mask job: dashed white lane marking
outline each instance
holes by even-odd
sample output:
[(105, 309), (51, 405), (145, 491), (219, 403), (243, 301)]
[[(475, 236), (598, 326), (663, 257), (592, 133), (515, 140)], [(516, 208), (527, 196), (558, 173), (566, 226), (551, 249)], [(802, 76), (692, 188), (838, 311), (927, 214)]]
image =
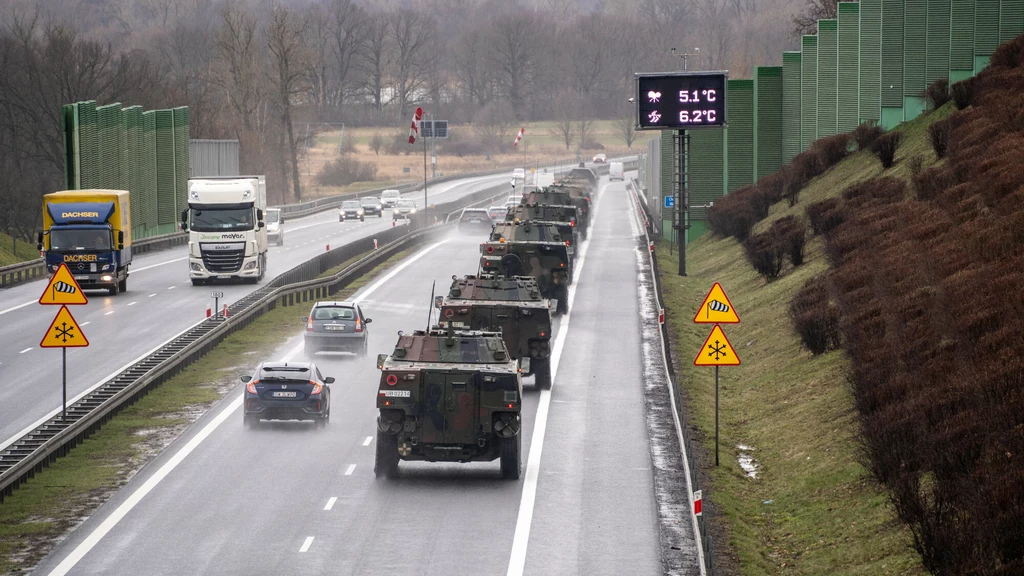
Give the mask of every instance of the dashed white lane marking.
[(156, 264), (144, 267), (138, 268), (132, 268), (130, 272), (134, 273), (154, 268), (168, 264), (181, 261), (188, 259), (188, 255), (184, 257), (182, 257), (166, 261)]
[(314, 536), (308, 536), (299, 550), (300, 553), (304, 553), (308, 551), (314, 539)]
[(364, 441), (362, 445), (363, 446), (365, 447), (370, 445), (373, 440), (374, 436), (368, 436)]
[(330, 511), (333, 507), (337, 500), (337, 497), (331, 497), (328, 501), (324, 508), (325, 511)]
[(133, 306), (139, 303), (136, 301), (134, 301), (130, 303), (129, 302), (128, 306)]
[[(539, 470), (551, 397), (551, 389), (542, 389), (537, 410), (534, 417), (535, 425), (530, 445), (528, 461), (507, 573), (507, 576), (522, 576), (524, 572), (539, 475)], [(568, 309), (562, 319), (552, 349), (550, 364), (552, 380), (556, 377), (559, 363), (569, 329), (575, 295), (589, 249), (589, 239), (582, 248), (574, 274), (577, 281), (570, 286), (568, 297)], [(599, 202), (594, 204), (594, 212), (591, 222), (596, 224)]]
[(167, 287), (167, 290), (172, 290), (176, 288), (176, 286), (174, 285)]
[(0, 311), (0, 315), (20, 309), (30, 305), (38, 302), (34, 300), (19, 305), (8, 308), (4, 310)]
[(91, 323), (91, 321), (87, 321), (80, 323), (79, 326), (85, 326)]
[(19, 354), (23, 354), (33, 349), (34, 348), (30, 347), (19, 352)]
[(105, 312), (104, 316), (105, 315), (110, 315), (114, 313), (116, 311), (110, 310), (112, 311)]
[(344, 475), (348, 476), (352, 475), (357, 466), (356, 464), (353, 464), (349, 465), (344, 474)]
[(157, 295), (158, 294), (154, 293), (147, 296), (150, 298), (157, 296)]

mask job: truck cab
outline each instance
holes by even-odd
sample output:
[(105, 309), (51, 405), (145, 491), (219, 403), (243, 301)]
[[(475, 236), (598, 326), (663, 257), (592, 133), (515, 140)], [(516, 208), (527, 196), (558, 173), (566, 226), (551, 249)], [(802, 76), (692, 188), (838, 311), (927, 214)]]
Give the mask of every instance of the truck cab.
[(193, 179), (189, 180), (188, 209), (182, 212), (182, 227), (189, 232), (189, 275), (194, 286), (218, 280), (241, 279), (257, 283), (263, 278), (267, 267), (268, 235), (265, 219), (266, 191), (264, 176), (239, 176)]
[(45, 194), (43, 202), (43, 217), (44, 229), (37, 236), (38, 249), (43, 252), (48, 271), (55, 272), (61, 264), (65, 264), (83, 290), (92, 289), (107, 289), (112, 296), (127, 289), (128, 268), (132, 260), (130, 206), (130, 196), (127, 190), (71, 190)]

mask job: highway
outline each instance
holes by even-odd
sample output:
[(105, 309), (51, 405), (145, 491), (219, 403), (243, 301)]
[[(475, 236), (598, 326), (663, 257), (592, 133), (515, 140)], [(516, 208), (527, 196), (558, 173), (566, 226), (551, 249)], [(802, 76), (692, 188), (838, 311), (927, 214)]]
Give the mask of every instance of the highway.
[[(371, 318), (370, 355), (366, 359), (321, 354), (315, 359), (324, 374), (338, 378), (332, 386), (332, 421), (324, 431), (299, 423), (264, 423), (258, 430), (243, 429), (240, 385), (191, 427), (53, 551), (38, 567), (37, 574), (446, 574), (660, 574), (662, 569), (651, 457), (645, 420), (637, 296), (636, 232), (623, 184), (605, 184), (595, 203), (595, 221), (589, 241), (583, 244), (568, 314), (557, 321), (553, 360), (554, 384), (550, 391), (536, 391), (527, 378), (524, 402), (524, 479), (502, 481), (497, 462), (467, 464), (401, 463), (398, 478), (378, 481), (373, 474), (376, 390), (379, 377), (374, 355), (392, 350), (398, 332), (425, 326), (432, 279), (445, 291), (453, 274), (475, 273), (480, 238), (454, 237), (423, 248), (355, 295)], [(299, 330), (271, 359), (304, 359)]]
[[(212, 306), (211, 290), (219, 290), (225, 293), (222, 303), (230, 304), (259, 287), (251, 284), (232, 284), (192, 287), (187, 274), (187, 246), (137, 256), (132, 263), (127, 291), (113, 298), (102, 291), (88, 292), (89, 304), (72, 307), (72, 312), (91, 345), (87, 348), (68, 349), (68, 397), (70, 402), (149, 353), (177, 334), (203, 319), (208, 305)], [(40, 349), (38, 345), (56, 312), (55, 307), (38, 305), (37, 301), (45, 286), (45, 279), (0, 291), (0, 378), (5, 383), (0, 388), (0, 450), (58, 411), (61, 403), (61, 351)], [(338, 222), (337, 209), (300, 219), (285, 221), (285, 246), (270, 246), (267, 275), (261, 284), (324, 251), (328, 244), (335, 247), (392, 227), (391, 211), (387, 210), (382, 218), (368, 217), (365, 222)], [(508, 175), (502, 175), (458, 180), (427, 188), (431, 202), (447, 202), (468, 194), (507, 183)], [(422, 204), (424, 194), (421, 190), (403, 195)]]

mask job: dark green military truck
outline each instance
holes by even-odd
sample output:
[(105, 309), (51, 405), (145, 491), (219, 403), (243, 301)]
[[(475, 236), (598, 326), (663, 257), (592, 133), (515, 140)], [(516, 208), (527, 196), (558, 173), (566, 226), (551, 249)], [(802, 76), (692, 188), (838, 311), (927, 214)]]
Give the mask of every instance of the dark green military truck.
[(521, 416), (522, 384), (519, 362), (511, 358), (500, 334), (495, 332), (465, 331), (449, 327), (445, 330), (416, 331), (409, 334), (399, 333), (398, 341), (391, 355), (381, 354), (377, 360), (381, 375), (377, 397), (378, 416), (374, 472), (378, 477), (395, 475), (400, 461), (463, 462), (499, 460), (503, 478), (519, 479), (521, 471)]
[(544, 298), (557, 300), (555, 311), (560, 314), (567, 311), (568, 286), (573, 282), (573, 264), (566, 241), (554, 226), (527, 222), (504, 222), (496, 224), (490, 240), (481, 244), (481, 253), (480, 269), (482, 273), (509, 276), (531, 276), (536, 278), (541, 294)]
[(554, 226), (558, 231), (562, 239), (569, 242), (569, 254), (575, 257), (580, 238), (579, 229), (576, 225), (578, 212), (575, 206), (560, 206), (537, 204), (520, 204), (508, 210), (505, 220), (511, 222), (524, 222), (529, 221), (535, 224), (542, 224)]
[(543, 298), (535, 278), (527, 276), (508, 277), (491, 275), (454, 277), (448, 295), (440, 298), (440, 325), (451, 323), (455, 329), (465, 329), (499, 331), (510, 354), (515, 358), (529, 358), (529, 371), (525, 373), (534, 375), (538, 388), (551, 388), (550, 343), (552, 333), (551, 318), (549, 301)]

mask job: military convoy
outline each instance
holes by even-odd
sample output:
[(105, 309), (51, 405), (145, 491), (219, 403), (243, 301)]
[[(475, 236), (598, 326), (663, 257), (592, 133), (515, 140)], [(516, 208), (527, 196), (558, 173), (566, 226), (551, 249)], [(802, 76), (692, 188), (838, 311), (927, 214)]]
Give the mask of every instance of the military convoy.
[(521, 476), (522, 403), (522, 376), (532, 374), (537, 388), (549, 389), (552, 383), (551, 366), (552, 311), (566, 314), (578, 239), (587, 237), (591, 215), (590, 205), (598, 180), (594, 172), (582, 166), (552, 185), (523, 195), (520, 204), (510, 209), (505, 221), (494, 224), (489, 238), (482, 244), (478, 275), (454, 276), (447, 296), (438, 297), (439, 320), (435, 328), (406, 334), (401, 332), (393, 352), (377, 356), (381, 375), (377, 398), (378, 416), (374, 472), (379, 478), (395, 475), (400, 461), (463, 462), (500, 460), (501, 477), (515, 480)]
[(546, 389), (551, 387), (550, 352), (550, 343), (552, 332), (550, 305), (542, 296), (535, 278), (528, 276), (480, 275), (454, 277), (447, 296), (438, 298), (442, 326), (450, 325), (456, 329), (485, 330), (498, 330), (509, 352), (516, 359), (529, 358), (527, 375), (533, 374), (537, 388)]
[(502, 478), (519, 479), (521, 472), (521, 418), (522, 384), (520, 363), (510, 356), (500, 333), (487, 331), (455, 330), (450, 323), (446, 330), (415, 331), (411, 334), (400, 333), (393, 353), (378, 355), (378, 368), (382, 371), (376, 404), (379, 410), (374, 471), (377, 477), (390, 477), (396, 472), (400, 461), (459, 462), (488, 461), (499, 459)]

